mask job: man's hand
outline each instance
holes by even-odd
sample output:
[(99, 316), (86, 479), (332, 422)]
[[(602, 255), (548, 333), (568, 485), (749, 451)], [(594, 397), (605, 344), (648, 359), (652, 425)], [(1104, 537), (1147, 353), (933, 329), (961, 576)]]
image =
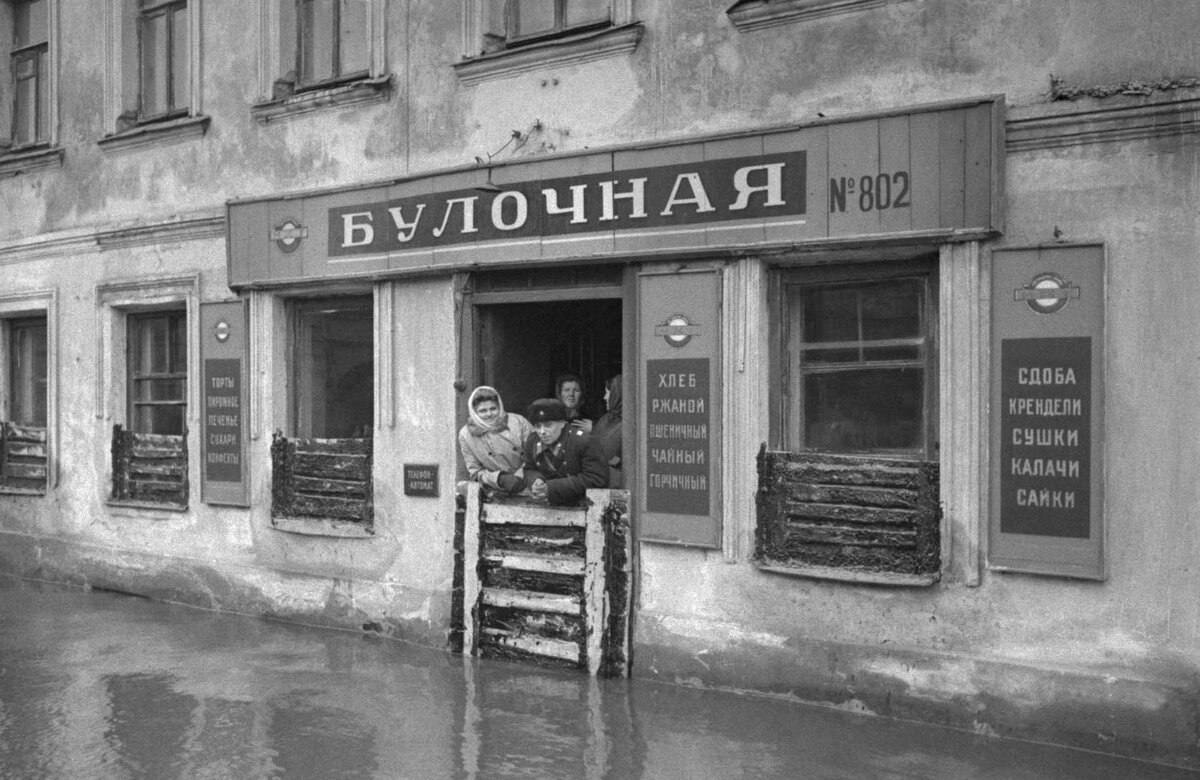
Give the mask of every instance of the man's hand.
[(547, 484), (543, 478), (537, 478), (531, 487), (530, 496), (537, 500), (546, 500), (548, 496)]

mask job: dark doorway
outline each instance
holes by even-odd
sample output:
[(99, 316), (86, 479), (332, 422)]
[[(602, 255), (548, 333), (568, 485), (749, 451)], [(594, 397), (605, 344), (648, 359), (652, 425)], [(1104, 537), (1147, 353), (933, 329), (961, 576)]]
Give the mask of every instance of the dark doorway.
[(578, 375), (583, 383), (585, 415), (595, 421), (605, 412), (603, 397), (606, 379), (621, 373), (622, 349), (622, 301), (603, 299), (493, 304), (478, 307), (478, 374), (481, 384), (493, 385), (500, 393), (507, 410), (522, 414), (534, 399), (554, 396), (556, 376), (566, 373)]

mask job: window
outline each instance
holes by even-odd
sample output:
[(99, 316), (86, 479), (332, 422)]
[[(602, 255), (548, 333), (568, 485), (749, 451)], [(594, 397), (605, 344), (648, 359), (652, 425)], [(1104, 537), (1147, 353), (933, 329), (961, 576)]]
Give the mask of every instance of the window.
[(759, 453), (755, 559), (762, 568), (823, 578), (891, 585), (930, 585), (940, 577), (941, 503), (937, 432), (936, 276), (933, 261), (895, 261), (885, 264), (814, 268), (780, 272), (772, 279), (775, 329), (772, 366), (772, 449)]
[(189, 338), (195, 329), (189, 325), (198, 304), (198, 275), (168, 277), (145, 277), (107, 282), (96, 287), (99, 338), (96, 344), (100, 378), (95, 387), (96, 416), (113, 421), (111, 450), (112, 484), (110, 504), (181, 511), (187, 509), (189, 493), (189, 429), (194, 423), (192, 394), (196, 391), (188, 376), (194, 362), (190, 354), (196, 347)]
[(198, 0), (106, 0), (105, 23), (111, 42), (105, 49), (105, 122), (108, 132), (98, 143), (107, 151), (186, 138), (199, 138), (206, 132), (210, 120), (201, 114), (200, 63), (200, 10)]
[(173, 310), (160, 312), (131, 314), (128, 319), (129, 421), (130, 430), (136, 433), (180, 435), (184, 432), (187, 404), (187, 343), (186, 310)]
[(260, 83), (264, 98), (250, 109), (254, 118), (264, 123), (328, 108), (385, 101), (390, 95), (391, 80), (386, 71), (385, 48), (385, 0), (259, 0), (263, 20)]
[(164, 2), (160, 0), (141, 0), (138, 19), (140, 104), (138, 115), (139, 121), (144, 121), (186, 114), (189, 107), (189, 45), (187, 3), (183, 0)]
[(48, 357), (47, 320), (44, 315), (0, 320), (0, 331), (6, 342), (0, 350), (0, 355), (6, 355), (7, 366), (4, 398), (8, 412), (0, 415), (0, 488), (8, 492), (44, 493), (46, 487), (48, 471)]
[(292, 438), (276, 433), (272, 442), (272, 522), (277, 529), (304, 534), (343, 536), (360, 536), (373, 534), (372, 436), (374, 423), (374, 300), (370, 295), (295, 301), (290, 308), (292, 323)]
[(470, 84), (532, 70), (579, 63), (632, 52), (640, 40), (644, 26), (634, 21), (632, 0), (464, 0), (464, 59), (454, 66), (461, 82)]
[(11, 68), (13, 88), (13, 112), (11, 141), (14, 148), (43, 142), (49, 141), (49, 104), (50, 100), (49, 55), (48, 37), (49, 31), (48, 0), (20, 0), (12, 5), (13, 23), (13, 46), (11, 56)]
[(491, 0), (489, 5), (490, 29), (486, 35), (498, 39), (500, 35), (498, 30), (503, 29), (503, 42), (509, 47), (544, 39), (555, 35), (609, 25), (611, 18), (610, 0)]
[(47, 423), (47, 393), (48, 383), (47, 360), (47, 325), (45, 317), (35, 317), (9, 320), (9, 421), (17, 424), (45, 428)]
[(361, 438), (369, 436), (373, 426), (374, 393), (373, 356), (373, 300), (369, 297), (304, 301), (295, 307), (295, 377), (294, 431), (298, 436), (322, 438)]
[(365, 75), (370, 67), (368, 39), (369, 4), (368, 0), (298, 0), (298, 20), (297, 71), (300, 88), (346, 78)]
[(57, 140), (55, 48), (52, 44), (56, 37), (57, 23), (57, 0), (0, 0), (0, 177), (62, 165), (63, 150), (54, 146)]
[(874, 453), (927, 459), (931, 453), (931, 415), (933, 360), (929, 276), (903, 276), (884, 280), (814, 281), (786, 285), (788, 379), (784, 448), (839, 453)]

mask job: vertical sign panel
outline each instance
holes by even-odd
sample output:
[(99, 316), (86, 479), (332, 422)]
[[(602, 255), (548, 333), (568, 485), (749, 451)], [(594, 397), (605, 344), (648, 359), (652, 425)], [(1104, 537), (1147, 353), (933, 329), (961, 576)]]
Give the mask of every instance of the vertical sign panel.
[(989, 526), (989, 562), (993, 568), (1099, 579), (1105, 577), (1104, 552), (1102, 457), (1103, 448), (1104, 256), (1101, 246), (1072, 246), (999, 251), (994, 254), (993, 273), (991, 516)]
[(247, 309), (244, 301), (200, 304), (202, 381), (201, 404), (201, 497), (205, 503), (249, 506), (247, 455), (247, 423), (248, 395), (246, 383), (247, 347)]
[(640, 380), (645, 393), (639, 405), (640, 535), (641, 540), (716, 548), (720, 546), (721, 532), (719, 476), (721, 472), (719, 316), (720, 273), (719, 269), (656, 274), (648, 271), (640, 277), (639, 302)]

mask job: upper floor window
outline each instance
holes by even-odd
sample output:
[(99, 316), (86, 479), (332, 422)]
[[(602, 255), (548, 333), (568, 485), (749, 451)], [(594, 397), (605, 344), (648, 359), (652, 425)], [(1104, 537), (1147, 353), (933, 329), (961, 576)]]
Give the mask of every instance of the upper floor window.
[(19, 0), (12, 5), (13, 23), (13, 35), (10, 67), (13, 87), (13, 110), (11, 140), (13, 147), (47, 142), (49, 138), (50, 90), (49, 65), (49, 17), (47, 0)]
[(342, 79), (366, 75), (370, 67), (370, 50), (368, 39), (370, 4), (368, 0), (297, 0), (298, 33), (297, 62), (298, 86), (305, 87)]
[(138, 115), (141, 121), (186, 114), (190, 103), (189, 49), (189, 27), (186, 0), (141, 0), (138, 19), (140, 100)]
[(560, 34), (607, 26), (611, 23), (611, 3), (607, 0), (489, 0), (492, 25), (487, 35), (493, 38), (499, 38), (498, 27), (502, 25), (504, 42), (508, 47), (541, 40)]
[(198, 0), (106, 0), (105, 26), (111, 41), (105, 49), (105, 124), (108, 132), (99, 142), (102, 148), (119, 149), (204, 135), (210, 120), (201, 113), (200, 64), (200, 5)]
[(464, 85), (533, 70), (572, 65), (632, 53), (641, 39), (643, 25), (634, 18), (634, 0), (462, 0), (464, 17), (463, 59), (453, 66)]

